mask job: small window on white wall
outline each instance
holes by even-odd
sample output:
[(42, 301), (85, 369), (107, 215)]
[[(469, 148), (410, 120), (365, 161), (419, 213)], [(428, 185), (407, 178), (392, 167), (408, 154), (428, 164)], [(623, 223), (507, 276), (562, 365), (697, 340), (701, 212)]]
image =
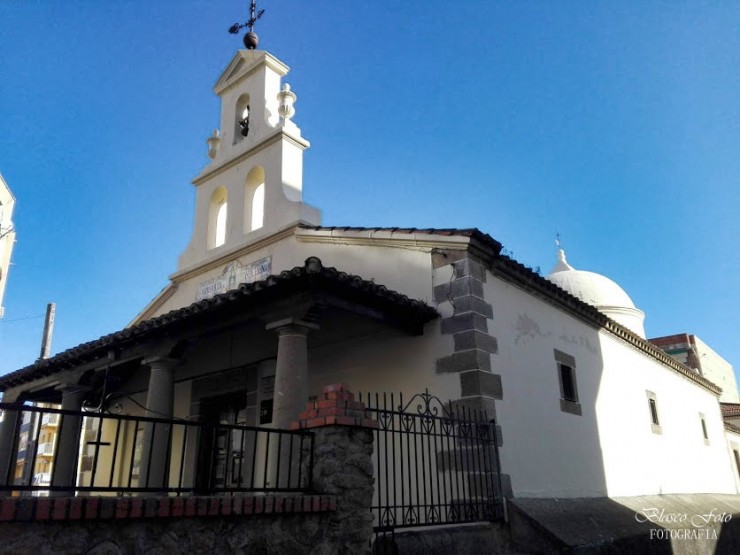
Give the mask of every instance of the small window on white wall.
[(226, 240), (228, 220), (228, 202), (226, 189), (223, 187), (218, 187), (214, 192), (211, 197), (209, 209), (207, 246), (210, 249), (216, 248), (223, 245)]
[(647, 396), (648, 400), (648, 406), (651, 423), (651, 426), (653, 433), (662, 434), (662, 429), (661, 425), (658, 410), (657, 399), (656, 394), (650, 391), (646, 391)]
[(243, 232), (246, 234), (264, 227), (265, 207), (265, 172), (263, 166), (256, 166), (248, 173), (245, 184), (244, 207), (244, 227)]
[(700, 421), (705, 445), (709, 445), (710, 443), (708, 433), (705, 416), (703, 413), (699, 413)]
[(571, 414), (578, 415), (582, 415), (581, 405), (579, 401), (578, 391), (576, 377), (576, 362), (573, 356), (555, 349), (554, 354), (558, 375), (560, 390), (560, 405), (561, 411)]

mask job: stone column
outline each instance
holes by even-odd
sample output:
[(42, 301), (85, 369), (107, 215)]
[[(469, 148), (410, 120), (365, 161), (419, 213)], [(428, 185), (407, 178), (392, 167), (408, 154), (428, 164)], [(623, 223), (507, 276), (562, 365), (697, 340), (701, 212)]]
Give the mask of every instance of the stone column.
[[(171, 424), (157, 423), (146, 423), (142, 440), (142, 451), (141, 466), (139, 476), (139, 487), (165, 488), (168, 483), (168, 472), (169, 466), (168, 447), (171, 441)], [(169, 358), (162, 357), (144, 360), (143, 364), (150, 367), (150, 377), (146, 403), (146, 417), (164, 419), (172, 419), (174, 408), (174, 367), (179, 361)]]
[[(316, 324), (293, 319), (288, 319), (268, 324), (265, 329), (275, 329), (278, 335), (278, 350), (276, 362), (272, 425), (275, 429), (286, 430), (304, 409), (308, 398), (308, 358), (307, 337), (310, 330), (319, 328)], [(297, 466), (289, 459), (290, 447), (290, 437), (271, 432), (269, 440), (269, 469), (266, 477), (268, 485), (272, 487), (287, 487), (291, 485), (292, 477), (297, 475)]]
[[(0, 424), (0, 485), (9, 485), (13, 484), (14, 478), (14, 468), (12, 468), (16, 458), (16, 452), (14, 448), (16, 444), (16, 433), (20, 427), (20, 420), (22, 403), (15, 403), (19, 410), (5, 410), (2, 421)], [(0, 497), (10, 495), (10, 491), (0, 491)], [(14, 400), (9, 400), (3, 399), (4, 403), (9, 404)]]
[[(79, 415), (62, 415), (58, 429), (57, 446), (54, 461), (52, 477), (52, 485), (67, 488), (73, 488), (76, 483), (78, 462), (80, 451), (80, 435), (83, 417)], [(87, 390), (85, 386), (72, 385), (62, 388), (62, 410), (81, 412), (84, 395)], [(50, 496), (70, 496), (69, 491), (51, 491)]]
[(275, 385), (273, 405), (273, 426), (278, 429), (287, 429), (304, 409), (308, 396), (308, 357), (307, 338), (309, 331), (319, 329), (316, 324), (293, 319), (288, 319), (268, 324), (265, 329), (275, 329), (278, 335), (278, 348), (275, 378)]

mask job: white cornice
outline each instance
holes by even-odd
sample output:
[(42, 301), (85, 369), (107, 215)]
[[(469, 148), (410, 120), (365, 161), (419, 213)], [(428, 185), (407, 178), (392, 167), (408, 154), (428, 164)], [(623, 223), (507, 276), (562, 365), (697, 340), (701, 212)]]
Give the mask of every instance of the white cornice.
[(205, 261), (178, 271), (168, 277), (174, 283), (180, 283), (195, 277), (212, 269), (217, 268), (235, 259), (268, 246), (294, 234), (294, 230), (303, 222), (295, 222), (271, 234), (252, 242), (225, 251)]
[(288, 133), (284, 127), (280, 126), (276, 130), (274, 134), (267, 137), (260, 142), (236, 156), (218, 165), (210, 164), (197, 176), (191, 182), (197, 186), (211, 178), (231, 168), (268, 147), (283, 139), (288, 141), (299, 148), (303, 150), (307, 149), (310, 145), (308, 141), (300, 137), (296, 137)]
[(438, 248), (466, 250), (470, 242), (470, 237), (466, 236), (439, 235), (431, 233), (415, 232), (409, 233), (382, 229), (354, 230), (328, 229), (314, 229), (298, 228), (295, 233), (297, 241), (309, 243), (327, 243), (366, 246), (382, 246), (400, 248), (410, 248), (429, 249)]

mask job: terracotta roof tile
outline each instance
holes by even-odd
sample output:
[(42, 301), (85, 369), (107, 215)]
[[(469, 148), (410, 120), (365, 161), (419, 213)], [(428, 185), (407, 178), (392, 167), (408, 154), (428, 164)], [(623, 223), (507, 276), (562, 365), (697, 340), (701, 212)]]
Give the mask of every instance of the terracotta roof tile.
[(55, 373), (61, 369), (93, 360), (119, 344), (132, 340), (144, 340), (150, 335), (192, 318), (199, 314), (204, 314), (217, 310), (221, 307), (247, 300), (253, 302), (270, 300), (309, 288), (323, 290), (342, 296), (351, 295), (361, 300), (374, 302), (376, 307), (400, 311), (423, 323), (438, 317), (438, 312), (423, 301), (415, 300), (384, 286), (338, 270), (332, 267), (324, 267), (319, 258), (309, 257), (303, 266), (284, 271), (277, 275), (268, 276), (265, 280), (242, 284), (236, 289), (194, 303), (190, 305), (144, 321), (138, 324), (66, 350), (48, 359), (40, 360), (33, 364), (0, 377), (0, 391)]

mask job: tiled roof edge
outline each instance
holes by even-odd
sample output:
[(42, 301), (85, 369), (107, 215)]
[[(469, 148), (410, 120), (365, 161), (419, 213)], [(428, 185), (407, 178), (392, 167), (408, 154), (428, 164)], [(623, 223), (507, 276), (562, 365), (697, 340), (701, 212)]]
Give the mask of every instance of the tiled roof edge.
[(145, 320), (135, 325), (68, 349), (48, 359), (38, 361), (33, 364), (0, 377), (0, 391), (4, 391), (11, 387), (51, 374), (76, 362), (85, 362), (93, 359), (95, 354), (107, 349), (119, 342), (135, 340), (165, 326), (178, 322), (196, 314), (205, 313), (225, 303), (302, 278), (331, 280), (332, 284), (345, 285), (377, 298), (418, 311), (425, 322), (437, 317), (439, 313), (423, 301), (411, 299), (407, 296), (355, 275), (345, 273), (332, 267), (324, 267), (320, 259), (316, 257), (308, 257), (303, 265), (268, 277), (264, 280), (250, 283), (243, 283), (237, 288), (191, 304), (156, 317)]
[(589, 304), (584, 302), (517, 261), (505, 255), (499, 255), (495, 260), (495, 266), (505, 279), (515, 282), (528, 291), (536, 291), (559, 307), (563, 308), (576, 317), (592, 325), (602, 328), (679, 373), (717, 395), (721, 393), (721, 388), (671, 357), (654, 345), (627, 328), (608, 317)]

